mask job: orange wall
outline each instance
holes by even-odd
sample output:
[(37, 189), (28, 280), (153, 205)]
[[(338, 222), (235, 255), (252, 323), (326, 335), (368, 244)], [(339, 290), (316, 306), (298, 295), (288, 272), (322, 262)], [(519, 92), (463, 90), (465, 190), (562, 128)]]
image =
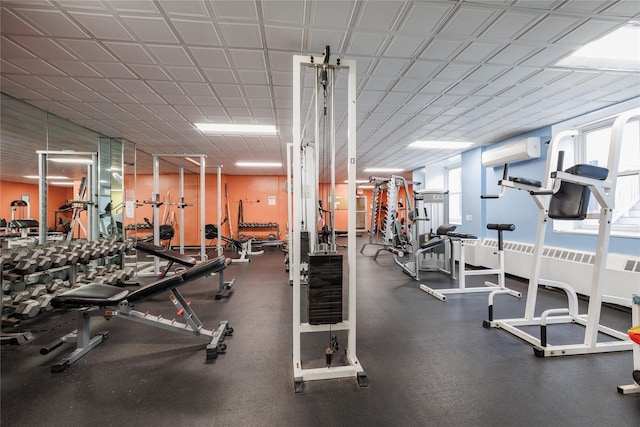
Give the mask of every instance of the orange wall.
[[(15, 200), (20, 200), (23, 195), (30, 195), (30, 215), (32, 219), (39, 220), (39, 190), (37, 184), (29, 184), (3, 181), (5, 182), (0, 182), (0, 218), (5, 218), (8, 222), (11, 217), (11, 202)], [(53, 227), (55, 219), (55, 211), (61, 206), (67, 203), (67, 200), (73, 198), (73, 189), (70, 187), (49, 186), (48, 193), (48, 210), (47, 208), (48, 222), (47, 227)], [(22, 218), (20, 211), (16, 211), (16, 218)]]
[[(228, 187), (229, 219), (222, 227), (222, 235), (230, 237), (229, 222), (232, 227), (233, 237), (238, 238), (239, 234), (266, 238), (271, 232), (285, 240), (287, 231), (287, 193), (284, 188), (285, 176), (240, 176), (222, 175), (221, 193), (222, 221), (227, 217), (227, 199), (225, 193), (225, 182)], [(199, 231), (198, 227), (200, 203), (199, 186), (199, 174), (185, 174), (185, 202), (194, 205), (185, 208), (185, 246), (199, 245)], [(125, 218), (125, 225), (144, 222), (143, 218), (147, 217), (151, 221), (153, 217), (152, 205), (141, 204), (145, 200), (152, 200), (153, 175), (138, 175), (134, 186), (133, 176), (125, 176), (125, 194), (135, 188), (135, 198), (138, 202), (134, 218)], [(215, 224), (217, 220), (217, 175), (208, 173), (205, 182), (205, 224)], [(174, 173), (160, 176), (160, 201), (179, 202), (179, 176)], [(160, 206), (160, 214), (163, 224), (165, 216), (174, 217), (176, 234), (172, 244), (179, 244), (179, 210), (176, 205)], [(240, 201), (242, 201), (244, 223), (278, 223), (278, 229), (262, 228), (238, 230), (238, 214)], [(347, 210), (336, 210), (336, 230), (347, 230)], [(345, 184), (337, 184), (336, 195), (346, 195), (349, 187)], [(269, 205), (269, 196), (275, 197), (275, 205)], [(139, 231), (140, 236), (148, 235), (150, 231)], [(323, 199), (323, 206), (327, 209), (328, 203)], [(367, 203), (371, 203), (370, 196)]]

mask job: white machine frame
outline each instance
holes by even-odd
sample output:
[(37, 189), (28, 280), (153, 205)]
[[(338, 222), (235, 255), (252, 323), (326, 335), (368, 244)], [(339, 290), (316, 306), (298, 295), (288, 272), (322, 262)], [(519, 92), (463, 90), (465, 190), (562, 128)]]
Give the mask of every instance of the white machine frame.
[[(292, 244), (289, 248), (290, 266), (293, 278), (293, 369), (295, 392), (301, 392), (305, 381), (355, 377), (361, 386), (366, 386), (366, 375), (356, 355), (356, 230), (355, 226), (356, 164), (356, 60), (329, 61), (329, 55), (326, 51), (326, 62), (323, 57), (316, 58), (298, 55), (293, 56), (293, 196)], [(300, 253), (303, 211), (317, 216), (317, 178), (314, 186), (308, 181), (309, 175), (302, 167), (301, 152), (304, 134), (301, 119), (302, 83), (302, 69), (313, 69), (317, 78), (318, 67), (323, 67), (323, 61), (333, 77), (336, 69), (348, 70), (347, 112), (348, 116), (347, 144), (348, 194), (348, 245), (347, 252), (348, 274), (348, 319), (336, 324), (314, 325), (301, 322), (301, 257)], [(344, 366), (330, 366), (318, 368), (304, 368), (301, 358), (301, 336), (307, 333), (335, 331), (347, 331), (348, 343), (345, 351), (348, 364)], [(315, 247), (317, 221), (309, 223), (308, 219), (304, 226), (310, 228), (310, 249)], [(333, 156), (332, 171), (332, 189), (335, 185), (335, 152)], [(331, 109), (331, 131), (334, 136), (333, 107)], [(316, 120), (316, 143), (318, 132), (318, 120)], [(318, 83), (316, 78), (316, 98), (318, 93)], [(318, 114), (316, 101), (316, 118)]]
[[(160, 202), (159, 178), (160, 170), (159, 160), (164, 157), (173, 158), (181, 158), (199, 167), (199, 177), (200, 181), (199, 200), (200, 208), (198, 220), (200, 235), (200, 261), (205, 261), (207, 258), (206, 251), (205, 228), (205, 218), (206, 196), (205, 188), (206, 164), (206, 155), (202, 154), (152, 154), (153, 166), (153, 193), (150, 201), (144, 203), (153, 205), (153, 233), (155, 245), (160, 245), (160, 217), (159, 210), (163, 202)], [(180, 210), (179, 220), (180, 224), (179, 238), (180, 240), (180, 253), (184, 254), (184, 207), (189, 206), (184, 200), (184, 166), (179, 166), (179, 201), (178, 206)], [(157, 277), (160, 272), (160, 260), (156, 256), (153, 265), (153, 276)], [(144, 271), (138, 270), (137, 275), (141, 277), (145, 275)], [(220, 212), (220, 206), (218, 206), (218, 212)]]
[[(560, 141), (567, 137), (575, 135), (576, 131), (565, 131), (558, 134), (551, 140), (548, 152), (546, 170), (542, 188), (513, 181), (505, 177), (499, 182), (501, 193), (497, 197), (501, 196), (506, 188), (512, 188), (529, 191), (539, 210), (536, 241), (534, 248), (534, 261), (529, 281), (525, 313), (523, 318), (493, 319), (494, 296), (507, 292), (503, 290), (496, 290), (490, 293), (488, 298), (489, 312), (489, 319), (483, 323), (485, 327), (501, 328), (534, 346), (534, 354), (539, 357), (561, 356), (631, 350), (633, 343), (625, 333), (599, 324), (603, 299), (606, 262), (610, 239), (610, 233), (623, 130), (626, 123), (633, 117), (640, 115), (640, 107), (617, 116), (613, 125), (607, 165), (608, 175), (603, 181), (559, 171), (553, 172), (558, 160)], [(574, 289), (568, 284), (541, 278), (540, 275), (551, 193), (557, 191), (562, 181), (570, 182), (588, 186), (600, 206), (599, 219), (599, 228), (589, 302), (587, 315), (579, 314), (578, 298)], [(552, 345), (546, 341), (546, 329), (548, 324), (560, 324), (575, 323), (585, 327), (583, 343), (576, 344)], [(534, 316), (539, 285), (559, 289), (565, 292), (568, 298), (568, 308), (548, 309), (539, 316)], [(540, 339), (520, 328), (524, 326), (540, 326)], [(615, 340), (598, 342), (598, 333), (603, 333)]]
[(99, 218), (98, 205), (98, 152), (57, 151), (36, 151), (38, 156), (39, 174), (39, 200), (40, 204), (39, 221), (39, 245), (46, 245), (47, 235), (48, 214), (47, 210), (48, 204), (48, 166), (47, 162), (51, 156), (77, 157), (77, 156), (89, 158), (90, 162), (87, 166), (87, 200), (82, 202), (87, 204), (87, 229), (85, 230), (87, 235), (87, 240), (92, 241), (99, 239), (99, 227), (98, 222)]
[[(459, 279), (457, 288), (443, 289), (436, 289), (428, 287), (424, 284), (420, 284), (420, 289), (445, 303), (447, 299), (446, 295), (454, 295), (472, 293), (493, 292), (491, 291), (500, 290), (509, 295), (520, 298), (521, 292), (506, 288), (504, 262), (504, 250), (500, 247), (497, 252), (498, 258), (498, 268), (490, 269), (470, 270), (466, 269), (466, 263), (465, 250), (466, 242), (476, 240), (478, 238), (458, 237), (450, 236), (451, 241), (459, 244)], [(487, 281), (484, 282), (484, 286), (478, 286), (466, 287), (466, 276), (479, 276), (481, 275), (496, 275), (498, 283)], [(451, 278), (455, 279), (455, 276)]]

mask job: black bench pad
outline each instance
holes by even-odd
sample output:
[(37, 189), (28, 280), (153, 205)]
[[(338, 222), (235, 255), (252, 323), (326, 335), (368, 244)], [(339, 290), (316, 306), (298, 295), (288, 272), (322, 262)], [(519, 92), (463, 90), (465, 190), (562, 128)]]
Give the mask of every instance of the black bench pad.
[(178, 287), (188, 282), (214, 273), (224, 269), (230, 261), (223, 257), (219, 257), (210, 260), (171, 276), (166, 277), (131, 292), (115, 286), (93, 283), (65, 292), (55, 297), (51, 302), (54, 307), (114, 306), (124, 300), (133, 303), (164, 291)]
[(135, 246), (136, 248), (155, 256), (169, 260), (187, 266), (191, 267), (197, 265), (197, 260), (193, 257), (175, 252), (156, 245), (140, 241), (138, 241)]

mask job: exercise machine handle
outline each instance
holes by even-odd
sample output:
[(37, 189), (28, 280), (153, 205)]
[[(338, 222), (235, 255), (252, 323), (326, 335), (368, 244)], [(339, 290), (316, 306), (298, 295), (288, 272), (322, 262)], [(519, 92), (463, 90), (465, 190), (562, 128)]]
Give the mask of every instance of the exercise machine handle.
[[(505, 187), (502, 187), (500, 193), (495, 195), (481, 195), (480, 198), (483, 199), (496, 199), (500, 198), (504, 195)], [(503, 181), (507, 181), (508, 179), (508, 164), (504, 164), (503, 174), (502, 179), (499, 183), (499, 184)]]

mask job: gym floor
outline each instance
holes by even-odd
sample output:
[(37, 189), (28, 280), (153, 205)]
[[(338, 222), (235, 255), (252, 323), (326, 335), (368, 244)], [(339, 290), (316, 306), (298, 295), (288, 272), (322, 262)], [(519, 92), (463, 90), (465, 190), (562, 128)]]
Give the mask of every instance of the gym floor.
[[(95, 331), (109, 329), (109, 338), (62, 373), (50, 373), (50, 364), (73, 347), (71, 343), (43, 357), (39, 348), (75, 328), (73, 313), (58, 310), (21, 323), (18, 330), (31, 331), (36, 338), (21, 346), (1, 346), (1, 425), (6, 426), (86, 426), (90, 425), (219, 426), (372, 426), (487, 426), (491, 425), (640, 426), (640, 394), (623, 396), (617, 393), (616, 386), (632, 383), (632, 352), (536, 359), (530, 346), (503, 331), (481, 327), (486, 315), (486, 294), (450, 295), (445, 304), (426, 294), (384, 254), (375, 261), (358, 253), (357, 355), (368, 376), (369, 387), (359, 388), (354, 378), (305, 383), (304, 394), (294, 394), (292, 372), (292, 294), (280, 249), (270, 248), (247, 264), (231, 264), (224, 277), (237, 279), (230, 297), (215, 301), (217, 278), (203, 279), (180, 288), (207, 328), (213, 329), (222, 320), (228, 320), (236, 332), (225, 341), (229, 348), (214, 363), (205, 363), (204, 341), (119, 319), (95, 319)], [(140, 310), (175, 318), (175, 310), (164, 294), (136, 306)], [(303, 360), (323, 361), (327, 338), (303, 340)], [(496, 309), (496, 317), (522, 316), (525, 300), (505, 296)], [(602, 323), (625, 331), (630, 325), (630, 313), (605, 307)], [(549, 342), (557, 342), (561, 335), (581, 336), (580, 327), (558, 326), (550, 331)], [(438, 287), (450, 287), (450, 280), (439, 273), (425, 273), (422, 282)], [(546, 307), (562, 304), (560, 295), (544, 289), (538, 306)], [(509, 279), (510, 287), (524, 291), (527, 284)]]

